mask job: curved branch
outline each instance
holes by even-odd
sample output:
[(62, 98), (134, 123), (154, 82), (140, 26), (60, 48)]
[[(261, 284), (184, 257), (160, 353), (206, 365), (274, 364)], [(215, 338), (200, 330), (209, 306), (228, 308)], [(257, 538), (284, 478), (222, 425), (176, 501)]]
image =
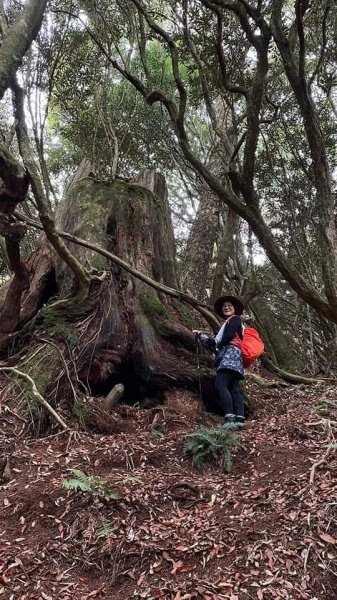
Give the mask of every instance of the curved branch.
[(179, 57), (177, 48), (171, 36), (151, 18), (144, 5), (138, 0), (131, 0), (133, 3), (144, 17), (150, 28), (166, 42), (170, 50), (173, 75), (179, 95), (179, 108), (177, 118), (177, 122), (180, 126), (180, 128), (184, 128), (184, 119), (187, 101), (187, 93), (181, 78), (179, 68)]
[(248, 89), (243, 86), (234, 85), (230, 84), (227, 80), (227, 73), (226, 62), (223, 47), (223, 19), (221, 11), (217, 7), (213, 6), (209, 0), (203, 0), (203, 4), (208, 8), (213, 11), (217, 18), (217, 31), (215, 47), (218, 56), (221, 75), (223, 85), (226, 90), (232, 93), (238, 93), (242, 95), (247, 98), (248, 94)]
[[(69, 241), (87, 248), (96, 252), (104, 256), (134, 276), (158, 291), (164, 293), (189, 305), (199, 312), (212, 326), (219, 327), (219, 322), (212, 312), (209, 306), (201, 302), (191, 294), (176, 289), (165, 285), (158, 282), (141, 272), (125, 261), (116, 255), (102, 248), (83, 239), (63, 231), (55, 230), (60, 237)], [(17, 218), (31, 226), (40, 230), (44, 230), (44, 227), (38, 223), (19, 213), (14, 213)]]

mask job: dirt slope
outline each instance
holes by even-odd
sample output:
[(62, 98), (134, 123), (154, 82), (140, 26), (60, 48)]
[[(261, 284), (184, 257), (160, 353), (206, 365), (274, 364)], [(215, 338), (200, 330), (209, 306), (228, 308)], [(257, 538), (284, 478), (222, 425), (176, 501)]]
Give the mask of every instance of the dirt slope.
[[(313, 482), (309, 484), (311, 466), (326, 454), (329, 441), (333, 440), (333, 426), (313, 407), (320, 399), (327, 400), (330, 417), (337, 418), (331, 406), (336, 401), (337, 389), (289, 387), (285, 390), (261, 390), (251, 385), (250, 392), (255, 399), (255, 414), (240, 436), (243, 446), (235, 452), (234, 467), (230, 476), (215, 463), (207, 464), (202, 474), (192, 467), (190, 458), (182, 454), (184, 436), (203, 423), (210, 427), (220, 422), (220, 418), (212, 415), (198, 416), (196, 400), (187, 393), (172, 392), (165, 406), (157, 411), (122, 407), (115, 416), (119, 434), (106, 436), (84, 433), (62, 434), (40, 440), (18, 437), (23, 423), (2, 405), (0, 415), (0, 460), (9, 457), (9, 465), (0, 484), (0, 599), (82, 600), (89, 598), (122, 599), (217, 599), (244, 600), (248, 599), (337, 600), (337, 450), (331, 450), (320, 465), (312, 472)], [(88, 492), (67, 491), (61, 481), (70, 475), (68, 469), (79, 469), (86, 474), (107, 479), (91, 488), (97, 491), (100, 484), (118, 494), (118, 499), (94, 496)]]

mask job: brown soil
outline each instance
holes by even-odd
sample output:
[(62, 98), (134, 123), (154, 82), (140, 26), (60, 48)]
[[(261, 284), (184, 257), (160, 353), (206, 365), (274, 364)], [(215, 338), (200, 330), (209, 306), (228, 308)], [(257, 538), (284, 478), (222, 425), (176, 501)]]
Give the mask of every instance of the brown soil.
[[(333, 441), (334, 422), (319, 414), (314, 405), (323, 398), (329, 400), (332, 418), (336, 420), (336, 388), (290, 386), (285, 389), (262, 390), (249, 383), (254, 405), (254, 418), (239, 435), (243, 446), (234, 451), (234, 467), (229, 475), (219, 463), (208, 462), (202, 472), (193, 468), (190, 457), (183, 454), (184, 436), (203, 424), (210, 428), (221, 422), (221, 417), (198, 413), (196, 398), (188, 392), (171, 391), (163, 407), (150, 410), (122, 407), (113, 416), (117, 419), (119, 433), (108, 435), (78, 432), (60, 434), (42, 439), (32, 439), (21, 433), (24, 424), (5, 404), (0, 405), (0, 508), (0, 599), (27, 600), (139, 599), (270, 600), (337, 600), (337, 459), (336, 450), (331, 450), (315, 471), (313, 483), (309, 485), (310, 470), (314, 462), (324, 457), (329, 442)], [(118, 493), (118, 499), (65, 489), (61, 481), (70, 476), (69, 469), (78, 469), (88, 475), (103, 478), (99, 485)], [(92, 491), (100, 490), (97, 481)]]

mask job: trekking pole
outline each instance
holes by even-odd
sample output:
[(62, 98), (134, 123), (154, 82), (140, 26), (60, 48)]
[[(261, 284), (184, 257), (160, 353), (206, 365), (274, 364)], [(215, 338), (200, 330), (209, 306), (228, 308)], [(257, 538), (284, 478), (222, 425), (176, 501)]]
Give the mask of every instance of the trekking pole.
[(196, 353), (197, 361), (198, 380), (199, 382), (199, 388), (200, 404), (199, 402), (200, 408), (200, 412), (203, 412), (203, 405), (202, 390), (201, 375), (200, 362), (199, 345), (199, 341), (198, 334), (195, 334)]

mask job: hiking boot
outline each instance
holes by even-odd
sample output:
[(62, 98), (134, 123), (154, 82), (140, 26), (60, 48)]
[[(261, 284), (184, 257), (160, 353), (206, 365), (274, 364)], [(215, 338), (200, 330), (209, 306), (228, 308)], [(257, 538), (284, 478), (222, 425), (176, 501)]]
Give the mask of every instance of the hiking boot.
[(226, 416), (225, 414), (225, 419), (223, 425), (220, 427), (225, 428), (232, 428), (236, 425), (235, 416), (236, 415), (227, 414)]
[(245, 425), (245, 417), (241, 416), (235, 416), (235, 422), (236, 424), (239, 428), (243, 428)]

